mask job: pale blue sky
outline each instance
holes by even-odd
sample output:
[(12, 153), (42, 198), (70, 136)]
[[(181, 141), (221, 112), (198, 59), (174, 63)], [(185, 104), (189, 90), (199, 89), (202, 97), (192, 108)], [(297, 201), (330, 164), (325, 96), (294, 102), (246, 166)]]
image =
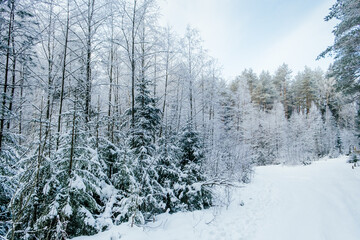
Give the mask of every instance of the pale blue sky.
[(334, 23), (324, 22), (324, 18), (335, 0), (242, 0), (160, 0), (160, 4), (162, 16), (160, 20), (162, 24), (170, 24), (178, 34), (182, 35), (188, 23), (199, 30), (204, 41), (204, 45), (213, 57), (217, 58), (222, 66), (225, 78), (230, 78), (239, 74), (245, 68), (252, 68), (258, 73), (262, 70), (268, 70), (273, 73), (276, 68), (284, 62), (288, 64), (294, 73), (303, 69), (305, 65), (312, 67), (320, 67), (325, 71), (331, 62), (330, 58), (315, 61), (317, 55), (333, 42), (332, 30)]

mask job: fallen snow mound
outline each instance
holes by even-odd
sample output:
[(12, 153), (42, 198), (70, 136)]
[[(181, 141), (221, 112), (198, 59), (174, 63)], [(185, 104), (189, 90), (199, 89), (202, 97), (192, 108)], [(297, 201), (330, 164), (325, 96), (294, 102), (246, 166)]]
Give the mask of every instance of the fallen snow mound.
[(213, 207), (209, 209), (200, 211), (171, 214), (162, 214), (157, 217), (156, 222), (148, 224), (143, 227), (131, 227), (126, 223), (113, 227), (109, 230), (93, 236), (74, 238), (78, 240), (165, 240), (231, 240), (272, 239), (281, 240), (296, 239), (317, 240), (321, 239), (332, 240), (344, 239), (349, 240), (360, 240), (360, 167), (353, 169), (350, 164), (346, 163), (348, 157), (342, 157), (335, 159), (324, 159), (307, 166), (276, 166), (256, 167), (253, 182), (243, 188), (235, 189), (230, 193), (224, 189), (218, 192), (222, 195), (223, 206)]

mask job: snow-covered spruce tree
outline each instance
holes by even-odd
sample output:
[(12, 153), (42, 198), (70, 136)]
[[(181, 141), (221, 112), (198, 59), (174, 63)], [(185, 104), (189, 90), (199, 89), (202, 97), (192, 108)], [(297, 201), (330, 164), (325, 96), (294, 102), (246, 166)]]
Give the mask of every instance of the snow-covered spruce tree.
[[(52, 154), (50, 159), (44, 157), (40, 150), (35, 152), (36, 161), (29, 159), (28, 164), (24, 173), (21, 178), (21, 187), (17, 192), (13, 199), (12, 207), (13, 211), (14, 226), (12, 234), (16, 239), (21, 238), (32, 237), (36, 239), (62, 239), (75, 236), (93, 234), (101, 230), (103, 226), (96, 220), (98, 215), (102, 212), (107, 195), (101, 191), (107, 187), (106, 176), (102, 170), (103, 164), (98, 156), (96, 148), (96, 139), (90, 135), (88, 129), (85, 124), (85, 115), (79, 109), (82, 102), (76, 97), (74, 101), (74, 107), (67, 116), (71, 127), (60, 136), (58, 149)], [(30, 166), (35, 165), (35, 169)]]
[(111, 220), (113, 224), (118, 224), (127, 221), (133, 217), (138, 222), (142, 222), (144, 218), (138, 207), (137, 202), (139, 196), (137, 195), (139, 187), (139, 184), (135, 177), (134, 172), (135, 168), (129, 144), (130, 137), (125, 137), (125, 132), (120, 132), (118, 137), (125, 140), (115, 144), (104, 138), (100, 138), (99, 147), (99, 151), (101, 158), (105, 163), (105, 172), (111, 184), (108, 188), (108, 194), (109, 194), (107, 203), (101, 217), (107, 221)]
[(188, 121), (179, 138), (180, 158), (180, 168), (182, 172), (182, 177), (177, 186), (175, 186), (176, 195), (184, 205), (184, 210), (193, 210), (207, 208), (211, 206), (212, 202), (212, 197), (211, 192), (208, 186), (202, 184), (206, 179), (205, 175), (202, 169), (202, 165), (204, 160), (204, 149), (201, 143), (199, 133), (195, 131), (191, 121)]
[[(19, 169), (19, 164), (20, 156), (24, 149), (19, 143), (22, 138), (21, 134), (16, 133), (16, 129), (9, 129), (4, 126), (4, 130), (1, 135), (2, 141), (0, 149), (0, 236), (5, 236), (10, 226), (11, 212), (9, 206), (10, 201), (18, 186), (18, 180), (17, 176)], [(4, 108), (0, 109), (0, 113), (1, 117), (4, 121), (4, 124), (8, 123), (15, 115), (6, 105)], [(7, 96), (4, 98), (9, 99), (9, 95), (2, 93), (0, 96)]]
[(10, 209), (12, 217), (12, 227), (8, 237), (11, 239), (31, 238), (32, 237), (40, 236), (39, 233), (43, 229), (39, 229), (36, 224), (44, 210), (47, 199), (42, 193), (42, 191), (45, 185), (45, 180), (51, 177), (50, 164), (50, 160), (45, 153), (47, 146), (48, 131), (44, 130), (46, 123), (43, 111), (43, 100), (38, 108), (40, 113), (38, 118), (33, 120), (34, 126), (38, 126), (39, 130), (38, 135), (35, 135), (35, 140), (33, 143), (32, 150), (20, 159), (18, 163), (20, 170), (17, 177), (18, 179), (19, 185), (11, 200)]
[(23, 140), (21, 132), (21, 116), (21, 107), (24, 102), (17, 90), (23, 87), (25, 76), (23, 65), (32, 63), (29, 52), (31, 52), (37, 32), (32, 28), (35, 26), (33, 16), (33, 9), (28, 8), (29, 1), (24, 1), (10, 0), (8, 1), (0, 1), (0, 97), (0, 236), (3, 236), (8, 229), (10, 217), (10, 213), (8, 205), (17, 186), (17, 179), (15, 176), (18, 170), (18, 163), (19, 157), (22, 153), (21, 139)]
[(98, 148), (99, 143), (95, 134), (91, 130), (91, 126), (97, 124), (92, 121), (88, 122), (88, 116), (83, 107), (85, 104), (81, 84), (75, 88), (73, 103), (74, 105), (70, 111), (69, 120), (71, 123), (69, 130), (60, 136), (60, 144), (58, 149), (54, 156), (53, 163), (55, 167), (53, 176), (47, 183), (48, 188), (47, 193), (54, 189), (54, 194), (49, 208), (44, 217), (43, 225), (49, 225), (49, 220), (53, 221), (54, 217), (52, 213), (56, 211), (56, 233), (60, 234), (59, 228), (70, 237), (84, 235), (93, 234), (103, 229), (102, 222), (97, 221), (97, 216), (103, 211), (105, 202), (107, 202), (108, 195), (102, 191), (108, 189), (109, 183), (108, 178), (105, 172), (105, 162), (100, 158)]
[(182, 177), (182, 173), (179, 166), (179, 162), (180, 150), (176, 144), (177, 141), (175, 133), (168, 133), (168, 130), (166, 129), (161, 139), (159, 139), (159, 147), (157, 153), (158, 159), (157, 166), (158, 182), (161, 187), (161, 192), (159, 192), (160, 196), (159, 200), (160, 200), (164, 210), (168, 211), (171, 213), (176, 212), (182, 209), (181, 203), (176, 193), (177, 187), (179, 186), (178, 184)]
[[(108, 154), (114, 162), (110, 162), (110, 164), (113, 164), (111, 176), (110, 181), (115, 189), (115, 193), (107, 204), (110, 208), (111, 214), (113, 218), (114, 223), (117, 224), (128, 220), (132, 213), (130, 212), (132, 200), (130, 196), (132, 191), (136, 186), (136, 182), (134, 178), (132, 164), (129, 155), (129, 151), (128, 147), (123, 145), (117, 146), (113, 145), (109, 145), (109, 148), (105, 151), (109, 151)], [(108, 162), (108, 168), (107, 172), (109, 173), (111, 169)]]
[(11, 212), (8, 207), (11, 199), (13, 195), (16, 190), (18, 182), (17, 176), (19, 157), (21, 152), (21, 148), (18, 142), (18, 135), (7, 132), (3, 137), (3, 146), (0, 152), (0, 209), (0, 236), (5, 236), (11, 225), (9, 221), (10, 221), (11, 217)]
[(130, 150), (129, 155), (131, 162), (132, 174), (130, 187), (131, 203), (129, 211), (132, 216), (132, 220), (136, 222), (142, 223), (154, 214), (162, 211), (162, 207), (159, 203), (159, 199), (157, 199), (160, 189), (159, 183), (157, 182), (156, 159), (155, 155), (156, 151), (155, 138), (160, 125), (160, 111), (154, 104), (155, 99), (151, 95), (149, 89), (150, 81), (143, 73), (137, 84), (137, 95), (135, 99), (134, 116), (134, 124), (130, 129), (128, 142)]

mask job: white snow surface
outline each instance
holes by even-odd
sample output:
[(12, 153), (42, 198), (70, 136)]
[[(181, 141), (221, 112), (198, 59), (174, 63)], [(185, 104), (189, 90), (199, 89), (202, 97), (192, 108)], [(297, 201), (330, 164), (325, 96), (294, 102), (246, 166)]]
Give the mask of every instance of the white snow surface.
[(200, 211), (190, 212), (183, 212), (172, 214), (162, 214), (157, 217), (155, 222), (142, 226), (130, 227), (130, 223), (125, 223), (93, 236), (86, 236), (75, 238), (77, 240), (149, 240), (153, 239), (160, 240), (254, 240), (268, 239), (285, 240), (291, 239), (296, 240), (326, 240), (360, 240), (360, 167), (352, 169), (351, 164), (346, 163), (347, 157), (340, 157), (336, 159), (324, 159), (307, 166), (285, 166), (281, 165), (260, 167), (255, 168), (254, 180), (242, 188), (232, 190), (231, 198), (226, 198), (225, 190), (218, 190), (222, 197), (223, 202), (231, 202), (228, 206), (224, 205)]

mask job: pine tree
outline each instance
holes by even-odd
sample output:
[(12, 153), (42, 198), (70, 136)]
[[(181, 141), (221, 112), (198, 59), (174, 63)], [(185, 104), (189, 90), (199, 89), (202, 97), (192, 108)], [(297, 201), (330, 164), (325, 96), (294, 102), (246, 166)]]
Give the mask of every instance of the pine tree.
[(337, 0), (330, 10), (330, 14), (325, 17), (325, 22), (335, 18), (339, 21), (334, 28), (333, 32), (335, 36), (334, 44), (326, 49), (319, 57), (323, 57), (327, 54), (334, 54), (335, 61), (331, 68), (330, 75), (336, 77), (339, 89), (351, 94), (359, 92), (359, 81), (360, 77), (359, 73), (360, 65), (360, 33), (359, 29), (360, 21), (360, 2), (357, 0)]
[(254, 95), (254, 90), (259, 81), (258, 76), (254, 73), (252, 69), (245, 69), (242, 73), (240, 77), (244, 79), (246, 79), (246, 83), (247, 83), (251, 98), (254, 100), (255, 94)]
[(287, 64), (282, 64), (276, 71), (273, 80), (275, 87), (279, 95), (279, 99), (278, 99), (283, 105), (284, 111), (286, 118), (290, 118), (289, 107), (289, 82), (291, 79), (291, 75), (292, 71), (289, 68)]
[(313, 70), (308, 67), (305, 67), (304, 71), (298, 73), (295, 77), (295, 82), (293, 85), (294, 104), (298, 112), (301, 111), (306, 112), (306, 114), (309, 114), (311, 107), (311, 103), (318, 103), (318, 98), (316, 86), (318, 79), (322, 77), (322, 72), (317, 70)]
[(263, 110), (268, 110), (272, 109), (275, 99), (276, 94), (275, 87), (273, 83), (272, 78), (269, 72), (267, 72), (263, 71), (259, 76), (259, 80), (255, 87), (253, 91), (253, 99), (256, 104)]

